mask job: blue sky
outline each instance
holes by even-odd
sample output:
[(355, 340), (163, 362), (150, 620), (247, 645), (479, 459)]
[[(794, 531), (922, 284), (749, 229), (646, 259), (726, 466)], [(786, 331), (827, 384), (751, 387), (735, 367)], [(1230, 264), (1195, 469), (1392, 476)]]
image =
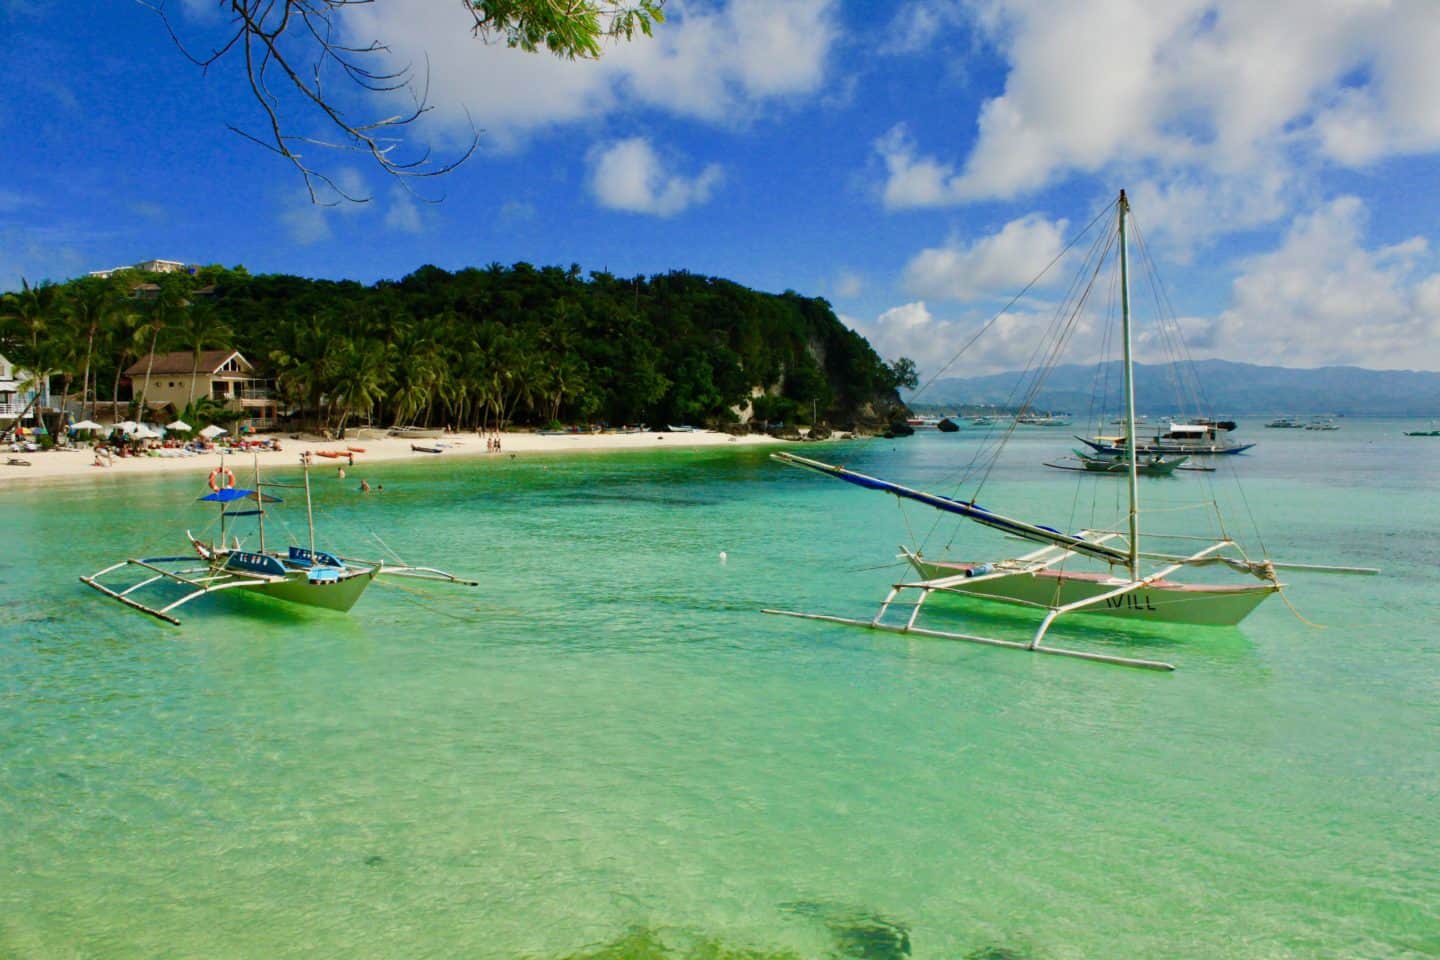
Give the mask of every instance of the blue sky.
[[(415, 197), (354, 153), (311, 149), (314, 164), (372, 201), (319, 208), (289, 164), (226, 129), (260, 130), (262, 118), (229, 60), (203, 74), (179, 54), (153, 11), (132, 0), (75, 5), (31, 0), (0, 0), (11, 70), (0, 114), (10, 161), (0, 188), (0, 288), (158, 257), (359, 281), (401, 277), (427, 262), (450, 269), (522, 260), (630, 275), (681, 269), (729, 278), (759, 289), (822, 296), (889, 359), (908, 354), (929, 374), (1010, 298), (1121, 187), (1126, 187), (1195, 355), (1304, 367), (1343, 362), (1378, 368), (1440, 369), (1440, 4), (1433, 1), (979, 0), (670, 2), (654, 38), (610, 48), (600, 62), (564, 62), (474, 40), (458, 0), (382, 0), (349, 9), (340, 20), (347, 40), (388, 42), (397, 60), (428, 65), (430, 113), (407, 136), (449, 157), (480, 127), (480, 150), (445, 179), (415, 183)], [(1040, 288), (955, 373), (1021, 367), (1033, 340), (1026, 325), (1060, 289)], [(200, 50), (225, 27), (214, 0), (168, 0), (178, 32)], [(346, 101), (359, 117), (404, 106)], [(293, 113), (296, 130), (322, 133), (309, 115)]]

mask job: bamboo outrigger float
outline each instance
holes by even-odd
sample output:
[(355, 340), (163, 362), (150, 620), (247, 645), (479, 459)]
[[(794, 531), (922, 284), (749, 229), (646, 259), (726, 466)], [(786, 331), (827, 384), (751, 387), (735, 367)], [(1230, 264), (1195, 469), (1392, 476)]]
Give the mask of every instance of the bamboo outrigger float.
[[(186, 531), (194, 554), (128, 559), (78, 579), (84, 584), (127, 606), (172, 624), (181, 623), (172, 611), (204, 596), (234, 590), (264, 595), (281, 601), (347, 612), (376, 577), (387, 576), (478, 586), (478, 581), (466, 580), (437, 569), (348, 557), (316, 549), (307, 455), (302, 454), (303, 484), (261, 481), (257, 459), (254, 490), (235, 488), (233, 473), (222, 466), (210, 474), (211, 492), (198, 500), (219, 504), (219, 536), (215, 541), (203, 541)], [(284, 552), (267, 549), (264, 520), (266, 505), (280, 500), (263, 492), (265, 488), (302, 488), (306, 498), (308, 546), (290, 545)], [(245, 549), (242, 541), (232, 532), (235, 518), (255, 518), (258, 540), (254, 549)], [(188, 592), (166, 603), (149, 597), (170, 584), (189, 588)], [(139, 579), (122, 584), (102, 582), (102, 578), (114, 578), (123, 571), (139, 574)]]
[[(1085, 529), (1073, 534), (998, 514), (970, 501), (929, 493), (830, 464), (786, 453), (772, 454), (772, 459), (960, 516), (1013, 537), (1045, 545), (1040, 549), (1016, 558), (987, 563), (933, 560), (902, 546), (902, 554), (920, 578), (894, 584), (875, 617), (869, 620), (769, 609), (765, 613), (1008, 648), (1154, 670), (1174, 670), (1174, 665), (1162, 661), (1047, 646), (1042, 643), (1057, 618), (1073, 613), (1101, 615), (1130, 621), (1218, 626), (1236, 625), (1265, 600), (1282, 589), (1277, 570), (1370, 575), (1379, 571), (1369, 568), (1307, 565), (1250, 559), (1229, 535), (1214, 539), (1163, 535), (1164, 540), (1192, 544), (1188, 552), (1168, 553), (1142, 549), (1137, 476), (1142, 466), (1137, 445), (1127, 444), (1118, 455), (1128, 482), (1128, 509), (1124, 530)], [(1002, 602), (1045, 612), (1040, 624), (1028, 642), (920, 627), (917, 622), (926, 603), (938, 596)], [(1136, 424), (1126, 236), (1127, 201), (1123, 190), (1116, 204), (1126, 436), (1136, 436)], [(1219, 566), (1254, 577), (1259, 583), (1199, 584), (1170, 580), (1171, 575), (1202, 566)], [(1073, 558), (1103, 563), (1103, 572), (1066, 569), (1064, 564)], [(886, 619), (895, 607), (909, 612), (898, 621)], [(899, 598), (919, 594), (913, 602)]]

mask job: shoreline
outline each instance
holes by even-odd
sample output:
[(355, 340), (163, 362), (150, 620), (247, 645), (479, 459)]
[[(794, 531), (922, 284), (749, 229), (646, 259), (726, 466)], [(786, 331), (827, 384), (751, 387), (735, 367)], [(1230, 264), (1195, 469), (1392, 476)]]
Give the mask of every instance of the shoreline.
[[(313, 453), (312, 468), (323, 469), (344, 466), (348, 474), (373, 464), (410, 460), (438, 460), (500, 458), (523, 454), (599, 453), (628, 450), (693, 449), (723, 446), (789, 446), (792, 442), (764, 435), (733, 436), (717, 431), (697, 430), (693, 432), (648, 432), (632, 434), (546, 434), (519, 432), (501, 434), (501, 451), (486, 450), (486, 437), (478, 434), (453, 434), (437, 439), (415, 440), (391, 437), (373, 440), (294, 440), (285, 435), (261, 435), (279, 440), (282, 450), (257, 452), (261, 463), (276, 466), (294, 466), (303, 451)], [(0, 454), (0, 490), (52, 482), (75, 483), (103, 482), (129, 476), (190, 473), (202, 478), (226, 460), (230, 464), (246, 463), (252, 454), (246, 450), (227, 455), (219, 451), (178, 457), (146, 456), (114, 459), (109, 467), (95, 467), (92, 448), (85, 446), (69, 450)], [(318, 451), (345, 451), (355, 449), (353, 468), (346, 458), (319, 457)], [(423, 445), (442, 444), (447, 448), (440, 454), (411, 450), (411, 443)], [(30, 466), (14, 466), (4, 462), (12, 458), (29, 461)]]

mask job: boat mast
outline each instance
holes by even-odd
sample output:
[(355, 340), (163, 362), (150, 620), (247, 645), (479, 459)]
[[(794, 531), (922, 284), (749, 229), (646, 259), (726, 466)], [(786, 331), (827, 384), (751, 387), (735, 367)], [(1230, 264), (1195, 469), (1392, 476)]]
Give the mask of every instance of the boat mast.
[(258, 461), (258, 453), (254, 457), (255, 492), (259, 545), (259, 552), (263, 554), (265, 550), (264, 512), (263, 507), (264, 501), (263, 486), (261, 482)]
[(1121, 289), (1124, 389), (1128, 466), (1129, 509), (1128, 514), (1129, 555), (1128, 565), (1132, 581), (1138, 576), (1139, 556), (1138, 485), (1137, 445), (1128, 274), (1128, 257), (1126, 237), (1126, 216), (1128, 212), (1128, 200), (1122, 188), (1118, 203), (1119, 256)]
[(315, 548), (315, 540), (311, 494), (309, 475), (310, 454), (307, 450), (302, 456), (302, 461), (307, 510), (307, 521), (309, 537), (309, 545), (311, 557), (314, 558)]

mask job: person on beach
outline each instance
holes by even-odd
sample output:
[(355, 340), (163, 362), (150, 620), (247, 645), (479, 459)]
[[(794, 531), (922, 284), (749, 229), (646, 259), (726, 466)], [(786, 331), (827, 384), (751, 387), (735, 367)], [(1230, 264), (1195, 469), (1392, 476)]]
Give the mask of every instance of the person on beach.
[(346, 472), (343, 466), (337, 467), (338, 477), (339, 480), (344, 480), (346, 477)]
[(359, 489), (363, 493), (367, 493), (371, 490), (367, 480), (362, 480)]

